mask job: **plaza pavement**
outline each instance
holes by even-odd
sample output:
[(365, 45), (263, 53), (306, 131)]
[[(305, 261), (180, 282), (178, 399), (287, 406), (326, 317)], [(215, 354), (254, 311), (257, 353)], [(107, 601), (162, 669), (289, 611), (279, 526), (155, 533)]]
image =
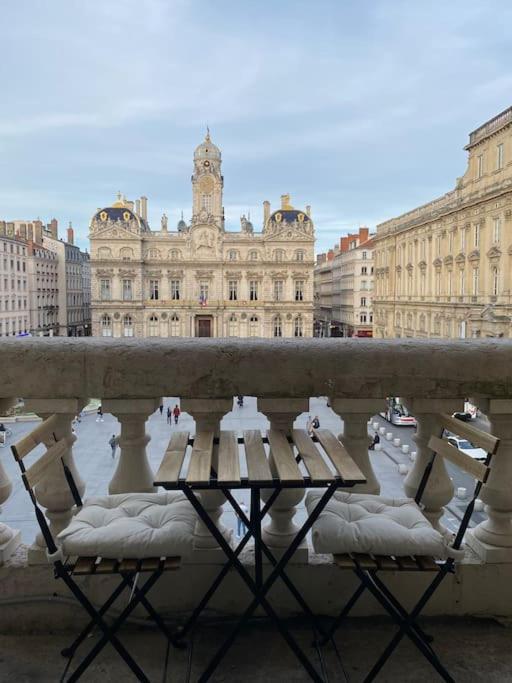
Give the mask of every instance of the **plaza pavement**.
[[(114, 416), (105, 413), (103, 422), (97, 422), (95, 413), (83, 416), (76, 429), (77, 439), (74, 446), (74, 455), (77, 468), (86, 485), (85, 497), (106, 494), (119, 459), (119, 450), (112, 460), (109, 440), (113, 434), (118, 435), (121, 426)], [(31, 544), (38, 530), (32, 508), (20, 479), (19, 470), (8, 447), (0, 449), (0, 458), (13, 484), (12, 494), (1, 510), (0, 520), (12, 527), (21, 530), (23, 543)], [(180, 401), (176, 397), (165, 398), (163, 416), (158, 410), (148, 418), (146, 430), (151, 439), (147, 447), (149, 461), (154, 472), (158, 467), (173, 430), (195, 431), (195, 422), (189, 414), (181, 413), (178, 427), (167, 425), (166, 410)], [(403, 463), (410, 467), (411, 460), (389, 442), (382, 440), (383, 450), (371, 452), (372, 465), (381, 484), (381, 494), (403, 498), (403, 476), (398, 471), (398, 464)], [(240, 409), (234, 401), (233, 410), (223, 417), (221, 428), (240, 432), (249, 429), (267, 430), (270, 422), (256, 410), (256, 398), (245, 397), (244, 406)], [(342, 421), (326, 404), (326, 398), (311, 398), (309, 412), (298, 416), (295, 425), (305, 429), (309, 416), (318, 416), (322, 428), (331, 429), (336, 435), (342, 431)], [(7, 445), (14, 442), (33, 429), (35, 422), (17, 422), (6, 425), (14, 432)], [(391, 427), (380, 416), (377, 420), (414, 449), (411, 428)], [(236, 516), (227, 504), (222, 519), (225, 525), (236, 530)], [(306, 515), (303, 503), (297, 508), (296, 521), (300, 524)], [(456, 486), (469, 484), (456, 473), (450, 472)], [(249, 492), (243, 491), (236, 494), (238, 499), (249, 504)], [(457, 520), (449, 511), (444, 520), (451, 528)], [(481, 515), (475, 514), (474, 523), (480, 522)], [(459, 504), (455, 500), (453, 509), (456, 514)], [(369, 424), (369, 433), (373, 434), (373, 427)]]

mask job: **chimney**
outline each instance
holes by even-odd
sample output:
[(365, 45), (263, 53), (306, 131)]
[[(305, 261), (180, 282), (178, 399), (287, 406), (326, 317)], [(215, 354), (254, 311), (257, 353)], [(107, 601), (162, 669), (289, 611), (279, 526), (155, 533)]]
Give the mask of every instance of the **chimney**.
[(307, 216), (310, 217), (311, 217), (311, 206), (309, 205), (307, 205), (305, 211)]
[(141, 213), (141, 218), (146, 221), (147, 221), (147, 198), (143, 195), (140, 199)]
[(327, 261), (332, 261), (334, 257), (334, 252), (331, 248), (327, 253)]
[(40, 220), (36, 220), (35, 222), (34, 220), (34, 242), (37, 244), (42, 245), (43, 243), (43, 228), (42, 223)]
[(4, 221), (0, 221), (0, 234), (1, 236), (5, 236), (6, 234), (6, 222)]
[(21, 223), (19, 227), (19, 235), (24, 238), (26, 239), (27, 235), (27, 226), (25, 223)]
[(270, 208), (271, 206), (269, 201), (267, 200), (266, 199), (263, 203), (263, 222), (264, 226), (265, 226), (270, 216)]
[(30, 241), (34, 241), (34, 227), (32, 223), (29, 223), (27, 227), (27, 239)]
[(56, 240), (58, 239), (58, 222), (56, 218), (53, 218), (50, 223), (50, 227), (49, 225), (51, 237)]
[(71, 221), (69, 222), (69, 226), (67, 229), (67, 241), (69, 244), (74, 245), (74, 231), (72, 226), (72, 222)]
[(284, 210), (292, 208), (290, 204), (290, 195), (288, 194), (285, 194), (281, 195), (281, 209)]
[(360, 227), (359, 230), (359, 243), (361, 244), (365, 242), (369, 239), (369, 228), (365, 227)]
[(137, 199), (135, 202), (135, 212), (137, 216), (141, 216), (140, 215), (141, 206), (140, 199)]
[(345, 236), (340, 239), (340, 248), (342, 253), (346, 253), (349, 249), (349, 244), (350, 238), (349, 236)]

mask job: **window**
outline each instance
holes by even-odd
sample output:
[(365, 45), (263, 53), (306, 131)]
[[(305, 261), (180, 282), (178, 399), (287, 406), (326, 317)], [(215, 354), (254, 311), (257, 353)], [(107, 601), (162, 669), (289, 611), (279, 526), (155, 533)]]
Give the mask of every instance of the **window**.
[(448, 281), (447, 279), (448, 287), (448, 293), (447, 291), (448, 296), (451, 296), (452, 294), (452, 273), (450, 270), (448, 273)]
[(201, 197), (201, 205), (202, 209), (204, 209), (209, 213), (211, 213), (212, 205), (212, 195), (210, 194), (202, 194)]
[(480, 179), (483, 175), (483, 154), (479, 154), (477, 158), (477, 179)]
[(278, 249), (274, 251), (274, 260), (277, 262), (283, 262), (285, 258), (285, 254), (284, 250), (280, 249)]
[(369, 315), (369, 322), (372, 323), (373, 323), (373, 312), (370, 312)]
[(496, 170), (500, 170), (503, 168), (504, 162), (504, 147), (503, 143), (497, 145), (496, 150)]
[(301, 315), (299, 315), (295, 318), (294, 323), (294, 336), (297, 337), (303, 337), (303, 320)]
[(366, 307), (367, 303), (366, 297), (361, 297), (360, 302), (360, 306), (362, 307)]
[(181, 280), (171, 280), (171, 299), (174, 301), (179, 301), (180, 299)]
[(296, 280), (295, 283), (295, 301), (303, 301), (304, 299), (304, 281), (302, 280)]
[(499, 292), (499, 272), (497, 267), (493, 267), (492, 270), (492, 292), (493, 296), (497, 296)]
[(282, 337), (282, 321), (281, 316), (278, 315), (274, 317), (273, 322), (273, 336), (276, 337)]
[(101, 318), (100, 322), (101, 326), (101, 335), (104, 337), (112, 337), (112, 320), (108, 314), (104, 314)]
[[(133, 297), (132, 283), (132, 279), (123, 279), (122, 284), (123, 301), (131, 301)], [(127, 336), (129, 335), (124, 335)]]
[(100, 298), (102, 301), (111, 300), (111, 279), (100, 279)]
[(257, 316), (256, 315), (252, 315), (249, 322), (249, 335), (252, 337), (258, 336), (259, 320)]
[(249, 283), (249, 299), (252, 301), (257, 301), (258, 299), (258, 282), (255, 280), (251, 280)]
[(303, 250), (297, 250), (295, 254), (295, 260), (301, 262), (303, 262), (305, 257), (305, 254)]
[(180, 326), (180, 320), (178, 315), (177, 314), (173, 314), (170, 319), (170, 336), (180, 336), (181, 331)]
[(130, 247), (125, 247), (120, 250), (120, 255), (122, 259), (126, 261), (131, 260), (132, 257), (133, 259), (133, 251)]
[(133, 329), (133, 321), (131, 316), (129, 315), (125, 315), (123, 319), (123, 335), (126, 337), (130, 337), (134, 336)]
[(159, 280), (155, 279), (153, 279), (149, 281), (149, 285), (150, 299), (153, 300), (158, 300), (159, 298)]
[(361, 275), (367, 275), (367, 267), (365, 266), (364, 265), (361, 269)]
[(231, 314), (228, 320), (228, 336), (230, 337), (234, 337), (238, 336), (238, 329), (237, 318), (235, 314)]
[(480, 230), (480, 226), (479, 224), (475, 224), (474, 227), (474, 247), (477, 248), (479, 247), (479, 240)]
[(207, 304), (209, 291), (209, 287), (208, 282), (202, 281), (199, 286), (199, 301), (202, 306), (206, 306)]
[(426, 275), (425, 271), (421, 271), (420, 276), (420, 296), (424, 296), (425, 295), (426, 283)]
[(465, 271), (461, 270), (459, 274), (459, 291), (461, 296), (464, 296), (465, 292)]
[(235, 280), (230, 280), (228, 283), (228, 297), (230, 301), (236, 301), (238, 297), (237, 298), (238, 286), (238, 282)]
[(362, 251), (362, 260), (366, 260), (367, 258), (367, 253), (366, 251)]
[(464, 252), (465, 248), (466, 240), (466, 231), (465, 229), (461, 229), (460, 238), (460, 246), (461, 252)]
[(149, 321), (149, 335), (150, 337), (154, 337), (159, 336), (158, 323), (158, 317), (154, 314), (150, 316)]
[(367, 283), (364, 279), (362, 282), (361, 280), (361, 290), (367, 290)]
[(451, 231), (449, 233), (449, 254), (452, 254), (453, 252), (454, 237), (454, 233), (455, 232)]
[(229, 250), (228, 255), (228, 260), (232, 261), (237, 260), (238, 255), (236, 250)]
[(275, 301), (279, 301), (283, 300), (283, 296), (284, 282), (283, 280), (275, 280), (274, 283), (274, 299)]
[(478, 295), (479, 285), (479, 268), (475, 268), (473, 271), (473, 285), (472, 292), (473, 296), (477, 296)]
[(366, 313), (361, 313), (359, 317), (360, 324), (361, 323), (366, 323), (367, 321), (367, 317)]
[(500, 242), (501, 223), (501, 219), (499, 217), (495, 217), (493, 221), (493, 242), (497, 244)]
[(436, 296), (440, 296), (441, 290), (441, 274), (438, 270), (435, 274), (435, 292)]
[(254, 261), (258, 260), (258, 252), (254, 250), (251, 250), (248, 255), (248, 259), (252, 261)]

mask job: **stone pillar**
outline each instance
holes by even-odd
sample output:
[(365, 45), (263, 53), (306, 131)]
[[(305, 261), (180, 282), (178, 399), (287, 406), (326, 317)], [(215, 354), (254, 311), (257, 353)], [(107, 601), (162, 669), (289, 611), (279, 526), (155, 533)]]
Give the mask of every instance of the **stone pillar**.
[[(412, 467), (404, 482), (404, 489), (407, 496), (414, 498), (426, 467), (432, 456), (432, 451), (427, 447), (431, 435), (440, 436), (442, 427), (440, 420), (440, 413), (451, 414), (460, 409), (464, 400), (456, 399), (404, 399), (407, 408), (417, 421), (417, 429), (413, 439), (416, 444), (417, 457)], [(444, 507), (452, 500), (454, 489), (453, 484), (448, 474), (442, 457), (436, 457), (428, 483), (423, 494), (421, 502), (424, 507), (423, 513), (435, 528), (443, 534), (448, 533), (445, 527), (440, 523), (440, 519), (444, 513)]]
[[(305, 495), (305, 489), (285, 489), (277, 497), (268, 514), (270, 520), (262, 530), (262, 539), (276, 555), (284, 553), (300, 529), (293, 521), (298, 504), (302, 501)], [(258, 410), (267, 416), (270, 422), (271, 428), (290, 434), (296, 417), (309, 409), (309, 399), (258, 399)], [(308, 550), (307, 541), (305, 538), (292, 558), (292, 562), (308, 562)], [(261, 495), (262, 499), (265, 503), (270, 497), (273, 491), (269, 489), (264, 489)], [(271, 451), (269, 457), (269, 462), (272, 473), (276, 476), (276, 469)]]
[(512, 404), (512, 400), (500, 399), (492, 399), (487, 402), (479, 401), (479, 406), (488, 416), (490, 423), (490, 432), (501, 440), (497, 451), (491, 462), (491, 469), (487, 483), (482, 488), (480, 498), (486, 503), (485, 508), (488, 518), (466, 533), (466, 543), (486, 562), (504, 563), (512, 561)]
[(154, 476), (146, 454), (146, 445), (151, 440), (145, 429), (147, 418), (157, 409), (160, 403), (160, 399), (106, 399), (102, 400), (103, 411), (113, 414), (121, 424), (121, 431), (119, 439), (120, 454), (116, 470), (109, 485), (109, 494), (140, 492), (153, 492), (157, 489), (153, 484)]
[(369, 456), (368, 420), (386, 407), (383, 399), (343, 399), (331, 398), (330, 403), (333, 411), (341, 417), (344, 423), (343, 431), (338, 437), (352, 458), (359, 467), (367, 479), (367, 483), (354, 486), (350, 491), (356, 491), (374, 494), (380, 494), (380, 486), (372, 467)]
[[(47, 477), (34, 488), (37, 502), (46, 509), (46, 515), (53, 538), (57, 540), (58, 533), (67, 527), (75, 511), (75, 502), (64, 474), (62, 464), (60, 460), (49, 466)], [(72, 421), (88, 401), (77, 399), (30, 399), (25, 402), (27, 409), (37, 414), (44, 420), (54, 414), (58, 416), (57, 438), (66, 438), (69, 446), (63, 458), (71, 473), (81, 497), (85, 494), (85, 484), (77, 471), (73, 456), (72, 445), (76, 440), (76, 436), (72, 433)], [(46, 563), (46, 545), (41, 533), (37, 534), (34, 544), (29, 548), (28, 557), (29, 564), (37, 564)], [(50, 435), (44, 443), (48, 448), (54, 443)]]
[[(14, 553), (21, 542), (21, 534), (19, 530), (13, 529), (0, 521), (0, 566)], [(0, 460), (0, 506), (7, 501), (12, 491), (12, 484)], [(15, 404), (15, 399), (0, 399), (0, 415), (4, 415), (9, 408)]]
[[(196, 424), (196, 433), (200, 431), (213, 431), (217, 438), (220, 432), (220, 423), (224, 415), (232, 410), (233, 404), (233, 398), (227, 399), (181, 399), (181, 410), (191, 414)], [(215, 539), (204, 524), (199, 519), (196, 524), (194, 547), (196, 551), (194, 555), (194, 561), (199, 560), (207, 561), (217, 558), (222, 552)], [(234, 530), (226, 528), (222, 523), (221, 518), (226, 498), (221, 491), (201, 491), (201, 499), (204, 507), (229, 544)], [(217, 470), (218, 458), (218, 445), (214, 445), (213, 450), (212, 467)]]

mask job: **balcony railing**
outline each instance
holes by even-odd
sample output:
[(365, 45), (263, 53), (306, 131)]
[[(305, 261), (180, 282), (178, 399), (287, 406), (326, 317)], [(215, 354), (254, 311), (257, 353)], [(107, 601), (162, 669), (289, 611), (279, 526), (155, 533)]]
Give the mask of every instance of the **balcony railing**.
[[(440, 430), (439, 414), (461, 410), (469, 396), (488, 417), (491, 431), (501, 439), (501, 449), (481, 496), (486, 506), (486, 519), (467, 533), (466, 544), (471, 549), (463, 596), (454, 582), (451, 593), (444, 593), (428, 607), (433, 614), (475, 612), (512, 614), (512, 600), (504, 601), (500, 594), (507, 574), (498, 567), (512, 562), (512, 342), (507, 340), (442, 340), (288, 339), (272, 340), (248, 339), (117, 339), (115, 344), (98, 338), (44, 338), (23, 340), (7, 339), (0, 341), (0, 414), (16, 397), (23, 397), (28, 409), (43, 418), (55, 412), (61, 429), (73, 444), (72, 421), (90, 397), (101, 399), (104, 412), (113, 414), (121, 424), (119, 461), (108, 487), (111, 493), (153, 490), (153, 475), (146, 452), (146, 419), (157, 409), (162, 396), (181, 396), (181, 408), (196, 420), (196, 429), (219, 430), (222, 417), (232, 409), (233, 395), (257, 396), (258, 408), (276, 428), (290, 430), (296, 417), (309, 409), (309, 397), (327, 396), (334, 412), (344, 421), (340, 438), (368, 479), (360, 490), (378, 494), (381, 487), (370, 460), (368, 450), (368, 421), (385, 407), (386, 396), (400, 396), (419, 423), (415, 439), (417, 455), (403, 484), (404, 494), (413, 498), (431, 454), (427, 446), (430, 435)], [(75, 510), (62, 469), (57, 466), (37, 496), (55, 533), (66, 527)], [(442, 517), (455, 489), (442, 460), (438, 459), (423, 498), (427, 518), (443, 532)], [(328, 581), (341, 593), (349, 592), (351, 585), (343, 583), (329, 563), (312, 562), (306, 570), (317, 573), (314, 579), (302, 570), (301, 576), (312, 603), (325, 613), (334, 608), (320, 589)], [(186, 609), (194, 602), (193, 583), (206, 584), (210, 570), (200, 568), (213, 559), (199, 549), (185, 580), (183, 593), (161, 594), (170, 609)], [(280, 507), (280, 519), (272, 538), (285, 538), (293, 533), (297, 500)], [(16, 571), (28, 572), (26, 581), (4, 574), (6, 591), (40, 593), (40, 586), (27, 587), (33, 570), (22, 562)], [(86, 487), (70, 447), (65, 457), (83, 497)], [(42, 539), (37, 537), (29, 550), (30, 564), (46, 562)], [(211, 516), (220, 520), (223, 502), (215, 493), (208, 504)], [(9, 496), (9, 483), (0, 463), (0, 504)], [(233, 596), (223, 598), (232, 610), (245, 605), (235, 585)], [(490, 589), (478, 592), (474, 587), (478, 572), (483, 572)], [(397, 590), (407, 590), (407, 583), (419, 580), (412, 575), (395, 579)], [(50, 574), (44, 578), (49, 593), (52, 587)]]

